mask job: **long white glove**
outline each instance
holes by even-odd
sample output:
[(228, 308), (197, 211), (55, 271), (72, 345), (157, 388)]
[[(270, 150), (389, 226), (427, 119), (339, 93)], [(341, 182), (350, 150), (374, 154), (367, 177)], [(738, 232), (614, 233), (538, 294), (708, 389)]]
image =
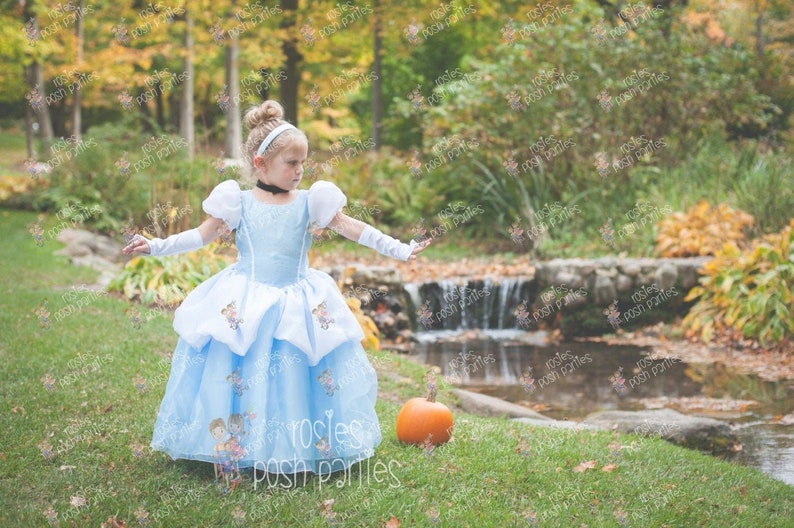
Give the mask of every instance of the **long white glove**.
[(150, 256), (162, 256), (178, 254), (198, 249), (204, 246), (203, 239), (197, 227), (168, 237), (166, 239), (156, 238), (148, 240), (139, 235), (135, 236), (145, 239), (150, 249)]
[(411, 256), (413, 249), (417, 246), (417, 242), (413, 240), (408, 244), (403, 243), (383, 233), (370, 225), (365, 226), (357, 243), (375, 250), (383, 255), (405, 261)]

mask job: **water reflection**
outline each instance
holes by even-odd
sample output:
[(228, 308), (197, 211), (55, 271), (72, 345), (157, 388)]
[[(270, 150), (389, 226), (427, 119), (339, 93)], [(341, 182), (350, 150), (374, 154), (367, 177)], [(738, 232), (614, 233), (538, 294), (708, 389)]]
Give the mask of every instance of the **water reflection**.
[(546, 346), (507, 339), (503, 340), (476, 340), (464, 342), (442, 341), (419, 343), (413, 354), (422, 362), (438, 366), (446, 383), (533, 407), (554, 418), (579, 419), (599, 410), (639, 410), (645, 408), (644, 399), (661, 399), (666, 401), (685, 398), (727, 398), (757, 401), (758, 405), (726, 412), (706, 412), (702, 409), (678, 409), (683, 412), (707, 415), (732, 422), (744, 448), (735, 460), (757, 468), (794, 486), (794, 427), (771, 423), (774, 416), (790, 414), (794, 409), (794, 381), (774, 383), (739, 374), (731, 367), (721, 364), (686, 364), (676, 359), (651, 358), (639, 347), (606, 345), (598, 343), (580, 342), (563, 343), (557, 346)]

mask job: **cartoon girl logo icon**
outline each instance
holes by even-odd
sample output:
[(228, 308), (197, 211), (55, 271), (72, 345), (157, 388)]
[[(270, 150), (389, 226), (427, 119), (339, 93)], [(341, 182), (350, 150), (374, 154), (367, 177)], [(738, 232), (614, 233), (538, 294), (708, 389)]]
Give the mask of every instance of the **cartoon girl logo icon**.
[(615, 300), (603, 312), (606, 316), (608, 321), (613, 328), (617, 330), (620, 326), (621, 322), (620, 317), (621, 313), (617, 310), (618, 302), (619, 301)]
[(304, 176), (310, 181), (315, 181), (319, 173), (319, 165), (314, 157), (315, 153), (313, 151), (305, 162), (304, 165)]
[(624, 393), (628, 390), (625, 384), (625, 379), (623, 376), (623, 369), (624, 368), (620, 367), (608, 378), (614, 390), (620, 394)]
[(138, 374), (131, 379), (136, 389), (142, 394), (146, 392), (146, 381), (139, 372)]
[(45, 440), (37, 444), (41, 454), (46, 460), (50, 460), (54, 457), (53, 447), (49, 441), (45, 439)]
[(607, 91), (605, 87), (596, 97), (601, 106), (603, 110), (609, 111), (613, 108), (612, 98)]
[(421, 92), (421, 85), (417, 85), (407, 96), (411, 102), (414, 110), (419, 111), (423, 110), (424, 102), (424, 98)]
[(519, 325), (525, 328), (530, 325), (529, 317), (530, 319), (530, 314), (528, 310), (528, 300), (523, 300), (512, 312), (516, 319)]
[(327, 368), (321, 375), (317, 377), (317, 379), (327, 395), (329, 397), (333, 396), (335, 391), (339, 390), (339, 386), (335, 382), (332, 376), (330, 368)]
[(231, 301), (226, 307), (221, 310), (221, 314), (226, 317), (227, 322), (232, 330), (237, 330), (242, 323), (244, 322), (243, 319), (237, 317), (237, 312), (236, 301)]
[(35, 20), (31, 17), (24, 25), (23, 30), (24, 33), (29, 42), (29, 45), (35, 46), (40, 38), (40, 34)]
[(34, 180), (38, 178), (41, 174), (45, 172), (45, 165), (41, 164), (34, 159), (30, 158), (24, 162), (27, 173), (31, 175)]
[(133, 99), (126, 88), (117, 96), (117, 99), (125, 111), (130, 111), (134, 108), (132, 103)]
[(124, 178), (129, 178), (130, 174), (131, 174), (129, 161), (126, 158), (126, 151), (122, 156), (122, 157), (115, 161), (114, 164), (118, 171), (120, 176)]
[(426, 456), (432, 456), (434, 452), (435, 446), (432, 440), (433, 434), (428, 434), (427, 438), (422, 442), (421, 446), (423, 451)]
[(525, 391), (531, 393), (536, 390), (535, 379), (532, 375), (532, 368), (528, 367), (522, 374), (519, 379), (522, 386)]
[(234, 393), (238, 396), (242, 396), (244, 391), (248, 389), (249, 387), (245, 380), (240, 376), (239, 372), (236, 368), (233, 372), (226, 377), (227, 382), (229, 382)]
[(417, 23), (416, 19), (412, 19), (408, 26), (403, 28), (403, 34), (410, 43), (414, 45), (418, 44), (421, 40), (418, 33), (422, 30), (422, 25)]
[(418, 242), (422, 242), (428, 238), (427, 233), (425, 226), (424, 219), (420, 217), (420, 220), (412, 227), (412, 231), (413, 239)]
[[(225, 221), (224, 223), (217, 228), (218, 238), (219, 244), (223, 247), (231, 247), (234, 242), (233, 232)], [(240, 323), (244, 322), (241, 319), (239, 322)]]
[(522, 112), (526, 107), (524, 103), (522, 102), (520, 93), (518, 91), (517, 87), (513, 87), (515, 88), (505, 95), (505, 99), (506, 99), (511, 109), (516, 112)]
[(422, 164), (419, 158), (419, 150), (414, 150), (412, 159), (406, 163), (413, 177), (417, 179), (421, 178), (421, 170)]
[(224, 35), (225, 31), (222, 26), (222, 20), (219, 18), (216, 23), (209, 27), (209, 30), (212, 35), (214, 41), (218, 44), (223, 44), (224, 40)]
[(602, 19), (599, 23), (589, 29), (593, 35), (597, 42), (599, 46), (603, 46), (606, 42), (606, 33), (605, 20)]
[(42, 110), (44, 106), (44, 99), (42, 95), (37, 86), (29, 91), (25, 96), (31, 106), (36, 113)]
[(600, 176), (604, 179), (608, 174), (609, 166), (605, 152), (597, 152), (595, 155), (595, 159), (594, 164)]
[(120, 22), (112, 27), (111, 29), (118, 43), (122, 45), (126, 45), (130, 39), (128, 35), (128, 31), (125, 24), (124, 25), (125, 20), (123, 17)]
[(523, 235), (524, 231), (520, 225), (520, 218), (517, 217), (515, 221), (512, 224), (510, 228), (508, 228), (508, 232), (512, 241), (517, 244), (521, 244), (525, 239)]
[(608, 218), (607, 222), (600, 227), (599, 226), (599, 231), (601, 234), (604, 241), (613, 249), (615, 249), (614, 236), (614, 230), (612, 226), (612, 219)]
[(226, 169), (226, 164), (224, 156), (225, 152), (221, 151), (219, 157), (215, 159), (212, 163), (212, 165), (216, 172), (219, 176), (223, 176)]
[(426, 329), (431, 327), (433, 323), (433, 314), (430, 309), (431, 301), (426, 299), (422, 305), (415, 312), (418, 317), (419, 322), (423, 325)]
[(327, 301), (324, 301), (319, 304), (312, 310), (312, 314), (314, 315), (322, 329), (326, 330), (329, 328), (330, 324), (334, 323), (334, 319), (330, 317), (327, 308)]
[(318, 86), (315, 84), (305, 98), (309, 104), (315, 114), (319, 112), (320, 108), (320, 103), (319, 105), (320, 97), (318, 89)]
[(500, 30), (502, 37), (507, 44), (511, 45), (516, 42), (516, 32), (513, 26), (513, 19), (509, 17), (508, 21)]
[(318, 440), (314, 445), (318, 450), (321, 454), (322, 458), (326, 460), (332, 458), (333, 454), (331, 445), (327, 442), (326, 436), (324, 436)]
[(312, 20), (310, 17), (300, 28), (300, 32), (305, 41), (309, 46), (313, 46), (316, 41), (316, 31), (312, 24)]
[(217, 103), (223, 112), (225, 112), (229, 109), (230, 105), (230, 97), (228, 91), (228, 86), (224, 85), (220, 92), (217, 93), (215, 97)]
[(49, 371), (45, 375), (40, 378), (40, 380), (43, 384), (48, 393), (54, 392), (55, 388), (55, 379)]
[(515, 161), (513, 153), (511, 153), (507, 160), (503, 161), (502, 165), (506, 170), (510, 176), (514, 177), (514, 178), (518, 176), (518, 170), (519, 164)]
[(48, 301), (49, 300), (45, 299), (34, 309), (33, 313), (37, 316), (39, 321), (40, 327), (46, 329), (50, 329), (50, 319), (49, 321), (50, 312), (48, 308)]

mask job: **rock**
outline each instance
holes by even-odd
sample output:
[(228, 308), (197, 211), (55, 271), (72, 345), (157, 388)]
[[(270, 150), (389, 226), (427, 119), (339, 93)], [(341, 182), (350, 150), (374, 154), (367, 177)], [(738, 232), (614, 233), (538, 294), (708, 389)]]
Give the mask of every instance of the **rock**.
[(381, 286), (394, 287), (398, 290), (402, 288), (402, 279), (400, 273), (396, 268), (376, 266), (367, 266), (365, 267), (357, 267), (351, 277), (353, 285), (364, 285), (369, 286), (376, 285)]
[(711, 418), (687, 415), (668, 409), (645, 411), (605, 411), (591, 414), (582, 423), (598, 426), (623, 433), (632, 433), (650, 437), (655, 436), (669, 441), (678, 445), (715, 454), (727, 454), (731, 452), (731, 447), (739, 442), (728, 424)]
[(678, 272), (676, 267), (669, 263), (662, 263), (657, 269), (654, 276), (656, 283), (660, 289), (665, 290), (669, 289), (674, 286), (678, 277)]
[(483, 416), (506, 416), (512, 418), (528, 418), (540, 421), (551, 421), (553, 420), (525, 407), (490, 396), (474, 392), (461, 389), (453, 389), (452, 393), (459, 398), (460, 406), (464, 411)]
[(632, 289), (632, 282), (631, 278), (625, 275), (621, 274), (617, 276), (616, 283), (616, 288), (618, 292), (626, 292)]
[(611, 278), (607, 274), (601, 273), (597, 269), (596, 274), (595, 282), (593, 287), (594, 291), (594, 300), (597, 306), (607, 305), (617, 297), (615, 286)]

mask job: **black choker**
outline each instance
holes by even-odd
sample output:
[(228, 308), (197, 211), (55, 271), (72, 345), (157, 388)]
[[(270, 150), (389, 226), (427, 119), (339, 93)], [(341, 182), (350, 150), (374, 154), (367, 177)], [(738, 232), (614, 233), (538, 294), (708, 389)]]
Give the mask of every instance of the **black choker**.
[(273, 185), (266, 184), (259, 180), (258, 179), (255, 186), (270, 193), (275, 194), (288, 193), (289, 191)]

